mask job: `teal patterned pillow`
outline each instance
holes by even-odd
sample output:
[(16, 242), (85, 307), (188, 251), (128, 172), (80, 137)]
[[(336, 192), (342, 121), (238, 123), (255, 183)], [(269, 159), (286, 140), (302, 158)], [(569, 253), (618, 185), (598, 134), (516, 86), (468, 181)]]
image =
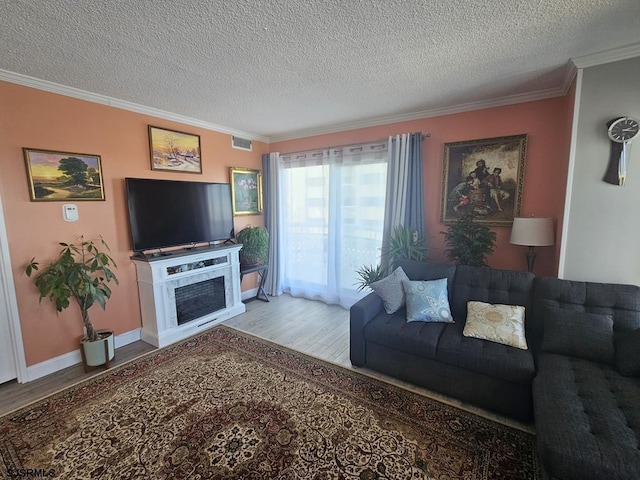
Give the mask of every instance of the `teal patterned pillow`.
[(454, 323), (451, 313), (448, 299), (447, 278), (430, 281), (402, 281), (405, 292), (407, 309), (407, 322), (416, 321)]

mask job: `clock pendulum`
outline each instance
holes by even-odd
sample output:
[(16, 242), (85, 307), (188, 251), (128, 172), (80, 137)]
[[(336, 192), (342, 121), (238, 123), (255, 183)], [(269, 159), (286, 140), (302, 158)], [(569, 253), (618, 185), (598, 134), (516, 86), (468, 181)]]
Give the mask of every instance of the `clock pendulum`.
[(607, 124), (609, 140), (611, 140), (611, 145), (609, 163), (603, 179), (606, 182), (614, 185), (623, 186), (626, 179), (627, 168), (630, 146), (630, 142), (640, 133), (640, 123), (635, 119), (628, 117), (621, 117), (610, 120)]

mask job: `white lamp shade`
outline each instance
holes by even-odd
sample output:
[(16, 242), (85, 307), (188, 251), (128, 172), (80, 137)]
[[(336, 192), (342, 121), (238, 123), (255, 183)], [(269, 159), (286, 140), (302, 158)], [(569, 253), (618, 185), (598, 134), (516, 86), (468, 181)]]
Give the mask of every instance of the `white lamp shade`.
[(510, 241), (511, 244), (529, 246), (549, 246), (554, 245), (554, 238), (553, 219), (549, 217), (515, 217), (513, 223)]

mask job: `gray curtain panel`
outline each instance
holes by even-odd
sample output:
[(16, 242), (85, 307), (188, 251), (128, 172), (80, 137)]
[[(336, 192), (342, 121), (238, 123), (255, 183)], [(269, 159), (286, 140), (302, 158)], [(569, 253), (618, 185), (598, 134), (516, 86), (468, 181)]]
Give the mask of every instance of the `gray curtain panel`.
[(408, 135), (408, 176), (406, 202), (404, 225), (409, 227), (413, 230), (417, 231), (420, 238), (425, 238), (426, 234), (425, 227), (425, 212), (424, 205), (423, 152), (422, 146), (423, 138), (421, 133), (413, 133)]
[(279, 153), (276, 152), (262, 155), (263, 179), (263, 197), (264, 207), (263, 211), (265, 226), (269, 233), (269, 267), (265, 281), (264, 289), (267, 294), (273, 296), (277, 296), (282, 294), (282, 258), (279, 251), (280, 239), (280, 225), (279, 223), (280, 215), (278, 195), (278, 176), (277, 163), (279, 159)]
[[(419, 238), (425, 238), (425, 219), (424, 200), (422, 134), (418, 132), (389, 137), (389, 155), (383, 241), (382, 245), (383, 251), (388, 247), (391, 235), (398, 224), (418, 232)], [(391, 269), (391, 264), (384, 265), (384, 258), (382, 266)]]

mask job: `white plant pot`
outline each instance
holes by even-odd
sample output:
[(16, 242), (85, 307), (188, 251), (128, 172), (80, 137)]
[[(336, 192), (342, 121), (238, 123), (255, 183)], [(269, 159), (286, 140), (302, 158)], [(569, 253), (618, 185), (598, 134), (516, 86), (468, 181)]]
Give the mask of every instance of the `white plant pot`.
[[(107, 356), (104, 354), (107, 353), (109, 361), (113, 359), (115, 354), (114, 340), (114, 336), (113, 332), (107, 332), (103, 331), (98, 333), (100, 338), (96, 341), (92, 342), (83, 340), (81, 343), (81, 347), (84, 352), (85, 361), (87, 366), (97, 366), (107, 364)], [(105, 353), (105, 343), (107, 345), (107, 349)]]

